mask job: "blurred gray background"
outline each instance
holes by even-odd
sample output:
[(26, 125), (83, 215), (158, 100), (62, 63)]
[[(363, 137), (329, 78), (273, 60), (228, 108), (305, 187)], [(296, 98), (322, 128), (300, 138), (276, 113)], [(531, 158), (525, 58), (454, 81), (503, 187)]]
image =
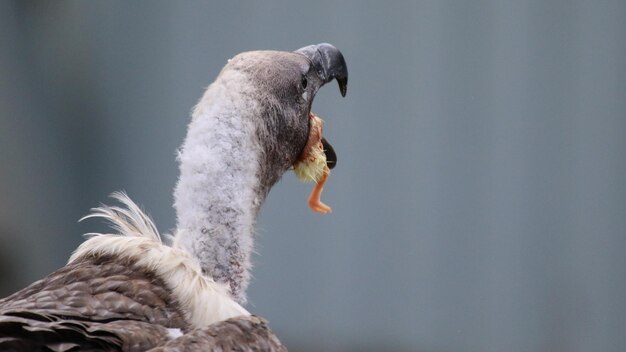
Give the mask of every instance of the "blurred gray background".
[(293, 50), (308, 44), (330, 42), (341, 48), (351, 72), (347, 98), (341, 99), (335, 83), (319, 92), (313, 110), (327, 120), (326, 133), (340, 156), (323, 198), (335, 211), (327, 217), (311, 213), (305, 204), (311, 185), (300, 184), (290, 172), (273, 190), (259, 217), (255, 277), (249, 291), (251, 311), (267, 318), (281, 339), (294, 351), (624, 351), (626, 337), (626, 1), (348, 1), (266, 2), (114, 1), (0, 1), (0, 293), (5, 296), (63, 265), (85, 232), (105, 230), (98, 221), (75, 222), (114, 191), (124, 189), (150, 212), (164, 233), (175, 226), (171, 192), (178, 174), (174, 154), (184, 136), (191, 108), (228, 59), (239, 52), (256, 49)]

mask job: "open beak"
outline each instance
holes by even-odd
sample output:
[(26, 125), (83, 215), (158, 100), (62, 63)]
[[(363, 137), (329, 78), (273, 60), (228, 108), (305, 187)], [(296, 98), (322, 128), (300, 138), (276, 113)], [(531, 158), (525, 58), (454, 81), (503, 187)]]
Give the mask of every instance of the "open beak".
[[(333, 45), (325, 43), (315, 45), (311, 45), (298, 49), (295, 52), (303, 55), (310, 59), (311, 62), (318, 74), (322, 79), (324, 83), (328, 83), (334, 79), (336, 79), (338, 83), (341, 94), (344, 98), (347, 92), (348, 74), (347, 66), (344, 58), (341, 52)], [(337, 156), (331, 144), (323, 137), (322, 142), (327, 161), (327, 165), (331, 170), (336, 166), (337, 160)]]

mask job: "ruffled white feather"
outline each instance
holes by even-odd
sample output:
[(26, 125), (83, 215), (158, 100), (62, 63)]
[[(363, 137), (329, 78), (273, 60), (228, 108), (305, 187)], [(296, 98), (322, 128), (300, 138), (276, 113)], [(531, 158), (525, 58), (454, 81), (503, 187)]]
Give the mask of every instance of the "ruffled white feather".
[(103, 218), (109, 221), (111, 225), (118, 233), (110, 234), (91, 233), (87, 234), (90, 238), (80, 245), (70, 258), (69, 263), (86, 256), (110, 255), (132, 260), (136, 266), (151, 270), (164, 281), (181, 306), (186, 318), (192, 327), (197, 328), (237, 316), (251, 314), (231, 298), (225, 285), (217, 283), (212, 279), (203, 275), (198, 262), (185, 250), (164, 245), (153, 221), (124, 192), (117, 192), (111, 195), (123, 205), (121, 206), (102, 206), (92, 209), (92, 213), (83, 218)]

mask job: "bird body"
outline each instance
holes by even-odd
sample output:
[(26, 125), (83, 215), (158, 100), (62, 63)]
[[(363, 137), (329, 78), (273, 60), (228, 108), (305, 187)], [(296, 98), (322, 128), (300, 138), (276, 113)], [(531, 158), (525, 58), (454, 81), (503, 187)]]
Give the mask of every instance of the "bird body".
[[(203, 275), (196, 260), (185, 250), (163, 244), (153, 222), (124, 193), (115, 193), (114, 197), (122, 203), (123, 207), (102, 206), (87, 217), (101, 217), (109, 220), (118, 233), (112, 234), (93, 234), (74, 252), (67, 265), (28, 287), (0, 301), (0, 332), (23, 329), (42, 334), (40, 338), (28, 341), (30, 351), (46, 346), (55, 346), (57, 351), (75, 347), (132, 351), (143, 351), (167, 342), (176, 331), (194, 331), (231, 318), (250, 316), (248, 311), (232, 299), (226, 287)], [(0, 334), (0, 350), (15, 341)]]
[(251, 315), (244, 308), (234, 301), (223, 284), (216, 283), (211, 277), (203, 275), (197, 261), (186, 251), (180, 248), (164, 245), (151, 219), (123, 193), (114, 193), (113, 196), (122, 203), (123, 208), (106, 206), (93, 209), (93, 213), (86, 217), (100, 217), (109, 220), (119, 233), (114, 234), (91, 234), (91, 238), (81, 244), (71, 257), (69, 265), (84, 258), (114, 257), (120, 260), (126, 260), (133, 264), (129, 269), (138, 268), (152, 268), (153, 275), (160, 279), (179, 306), (191, 328), (203, 327), (222, 320), (241, 315)]
[(298, 159), (310, 137), (309, 114), (315, 93), (325, 83), (337, 78), (343, 96), (347, 85), (347, 69), (341, 53), (330, 44), (318, 44), (292, 52), (262, 51), (242, 53), (230, 60), (194, 108), (187, 135), (178, 155), (181, 174), (174, 193), (177, 222), (171, 245), (165, 245), (151, 219), (123, 193), (113, 194), (122, 206), (100, 206), (85, 218), (100, 217), (111, 222), (114, 234), (92, 234), (72, 255), (67, 265), (24, 289), (0, 301), (0, 350), (59, 351), (143, 351), (155, 348), (159, 351), (227, 350), (281, 351), (285, 349), (269, 329), (265, 320), (252, 315), (241, 305), (246, 303), (245, 291), (249, 282), (254, 225), (258, 211), (270, 189)]

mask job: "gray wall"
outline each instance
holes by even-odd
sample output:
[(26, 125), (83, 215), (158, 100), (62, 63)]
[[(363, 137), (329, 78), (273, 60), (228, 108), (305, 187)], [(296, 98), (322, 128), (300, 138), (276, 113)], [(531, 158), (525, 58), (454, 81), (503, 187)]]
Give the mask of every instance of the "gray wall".
[(403, 350), (407, 351), (622, 351), (626, 343), (626, 40), (626, 1), (434, 1), (412, 2), (184, 2), (148, 2), (0, 1), (0, 293), (9, 293), (63, 265), (84, 232), (104, 230), (97, 221), (75, 222), (114, 190), (124, 189), (150, 212), (163, 232), (174, 227), (171, 191), (178, 173), (173, 154), (184, 136), (190, 109), (230, 56), (254, 48), (291, 50), (323, 40), (337, 45), (347, 57), (350, 73), (348, 96), (342, 100), (334, 86), (320, 92), (313, 109), (328, 121), (326, 132), (339, 154), (339, 165), (330, 178), (324, 197), (335, 211), (329, 217), (312, 214), (304, 203), (310, 189), (288, 173), (272, 192), (260, 216), (250, 310), (268, 318), (276, 332), (293, 351)]

